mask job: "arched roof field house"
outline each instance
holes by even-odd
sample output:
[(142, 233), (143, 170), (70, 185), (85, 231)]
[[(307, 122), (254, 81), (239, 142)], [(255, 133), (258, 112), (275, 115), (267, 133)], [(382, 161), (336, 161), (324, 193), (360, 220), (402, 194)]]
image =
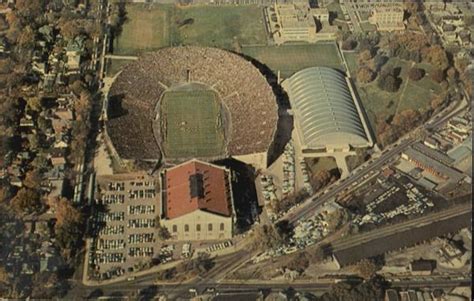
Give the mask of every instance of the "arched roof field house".
[(335, 69), (324, 67), (311, 67), (298, 72), (286, 80), (282, 84), (288, 94), (290, 102), (295, 118), (295, 126), (298, 132), (303, 150), (340, 149), (346, 149), (352, 147), (365, 147), (373, 145), (372, 139), (361, 109), (357, 101), (348, 81), (343, 73)]

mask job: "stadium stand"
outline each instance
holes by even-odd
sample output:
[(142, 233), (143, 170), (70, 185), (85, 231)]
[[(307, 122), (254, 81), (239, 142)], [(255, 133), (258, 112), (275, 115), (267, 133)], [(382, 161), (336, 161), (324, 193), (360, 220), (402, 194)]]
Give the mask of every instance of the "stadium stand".
[(161, 139), (154, 137), (153, 126), (159, 119), (159, 100), (164, 92), (189, 83), (200, 83), (216, 91), (229, 115), (229, 124), (225, 125), (228, 129), (226, 155), (235, 156), (267, 152), (274, 138), (278, 119), (278, 108), (276, 99), (271, 87), (264, 77), (252, 63), (237, 55), (224, 50), (213, 48), (188, 46), (184, 47), (165, 48), (145, 55), (135, 62), (126, 66), (112, 86), (109, 95), (109, 120), (107, 121), (108, 133), (120, 157), (124, 159), (159, 159)]

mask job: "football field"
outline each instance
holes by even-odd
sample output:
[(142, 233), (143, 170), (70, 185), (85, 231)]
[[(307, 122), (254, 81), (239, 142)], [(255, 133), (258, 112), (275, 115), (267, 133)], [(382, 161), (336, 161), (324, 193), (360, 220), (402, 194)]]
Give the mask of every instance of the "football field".
[(176, 91), (166, 92), (162, 99), (161, 107), (164, 126), (163, 131), (164, 135), (163, 144), (165, 155), (170, 158), (197, 157), (208, 157), (221, 155), (224, 151), (224, 136), (223, 127), (221, 123), (220, 109), (217, 94), (209, 90), (192, 90), (190, 91)]

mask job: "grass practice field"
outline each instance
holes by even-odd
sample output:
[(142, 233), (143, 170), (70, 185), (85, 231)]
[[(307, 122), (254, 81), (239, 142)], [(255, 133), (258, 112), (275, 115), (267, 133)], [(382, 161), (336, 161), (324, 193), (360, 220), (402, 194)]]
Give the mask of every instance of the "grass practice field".
[(171, 158), (194, 157), (204, 157), (217, 156), (222, 154), (224, 150), (224, 136), (218, 100), (215, 92), (208, 90), (192, 90), (190, 91), (176, 91), (166, 92), (162, 99), (161, 107), (162, 117), (165, 123), (163, 147), (166, 155)]
[(289, 77), (296, 72), (309, 67), (318, 66), (325, 66), (344, 70), (343, 66), (336, 47), (334, 43), (319, 43), (315, 44), (286, 44), (279, 46), (261, 46), (243, 47), (242, 52), (247, 55), (266, 65), (276, 74), (279, 69), (281, 77), (285, 78)]
[(169, 7), (165, 6), (158, 6), (150, 7), (142, 4), (138, 4), (134, 5), (126, 5), (126, 20), (122, 26), (122, 32), (114, 39), (114, 53), (119, 54), (134, 55), (140, 52), (159, 48), (167, 46), (170, 44), (169, 37)]
[(189, 45), (211, 46), (236, 50), (242, 45), (255, 44), (266, 44), (266, 34), (264, 25), (262, 8), (253, 5), (245, 6), (198, 6), (180, 7), (168, 4), (127, 4), (126, 9), (126, 20), (122, 27), (122, 32), (114, 42), (114, 53), (132, 55), (168, 46)]

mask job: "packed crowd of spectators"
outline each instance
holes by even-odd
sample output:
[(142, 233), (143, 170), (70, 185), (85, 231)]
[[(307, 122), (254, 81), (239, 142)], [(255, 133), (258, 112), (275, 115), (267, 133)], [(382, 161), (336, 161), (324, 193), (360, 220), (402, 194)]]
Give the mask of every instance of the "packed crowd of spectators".
[(277, 123), (278, 113), (277, 101), (271, 87), (259, 70), (248, 61), (237, 55), (224, 50), (214, 48), (192, 47), (175, 47), (162, 49), (144, 56), (134, 63), (127, 66), (119, 76), (111, 88), (108, 130), (118, 152), (124, 158), (134, 158), (138, 156), (142, 158), (157, 158), (159, 149), (158, 144), (153, 134), (153, 124), (157, 115), (157, 103), (164, 91), (192, 82), (203, 84), (217, 91), (230, 115), (230, 132), (228, 138), (227, 151), (229, 155), (239, 155), (266, 152), (272, 142)]

